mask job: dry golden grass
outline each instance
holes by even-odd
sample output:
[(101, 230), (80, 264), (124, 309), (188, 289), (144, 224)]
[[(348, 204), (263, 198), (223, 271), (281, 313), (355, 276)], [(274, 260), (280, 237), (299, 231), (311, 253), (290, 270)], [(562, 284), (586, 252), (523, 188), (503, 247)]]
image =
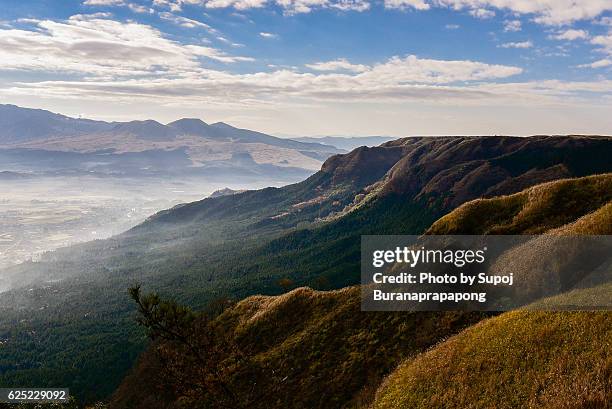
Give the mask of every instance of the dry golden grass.
[(550, 234), (558, 234), (567, 235), (571, 234), (578, 235), (612, 235), (612, 203), (611, 201), (597, 210), (582, 217), (575, 221), (550, 232)]
[(430, 227), (427, 234), (536, 234), (560, 227), (596, 210), (612, 200), (612, 173), (581, 178), (567, 179), (541, 184), (515, 194), (488, 199), (481, 199), (468, 202), (440, 219)]
[(373, 409), (416, 408), (546, 408), (550, 409), (609, 408), (612, 401), (612, 312), (583, 312), (557, 313), (514, 311), (479, 323), (427, 352), (404, 363), (384, 382), (377, 394)]
[[(253, 296), (242, 301), (219, 317), (218, 322), (233, 330), (238, 341), (253, 358), (263, 366), (286, 378), (282, 387), (273, 394), (273, 400), (260, 403), (253, 407), (330, 408), (362, 407), (372, 401), (375, 392), (382, 378), (400, 363), (404, 358), (425, 350), (440, 341), (481, 320), (486, 315), (482, 313), (442, 312), (423, 313), (383, 312), (361, 313), (360, 287), (356, 286), (334, 291), (317, 291), (307, 288), (299, 288), (279, 296)], [(276, 386), (267, 379), (258, 379), (257, 383), (263, 391)]]

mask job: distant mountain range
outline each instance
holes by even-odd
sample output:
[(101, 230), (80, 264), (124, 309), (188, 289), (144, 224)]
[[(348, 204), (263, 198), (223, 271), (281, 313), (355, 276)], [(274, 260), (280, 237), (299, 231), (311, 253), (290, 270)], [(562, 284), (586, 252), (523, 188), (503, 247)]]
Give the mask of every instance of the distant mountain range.
[(216, 178), (238, 176), (259, 178), (264, 177), (298, 179), (316, 171), (327, 157), (344, 151), (326, 144), (285, 139), (250, 130), (237, 128), (222, 122), (210, 124), (196, 118), (183, 118), (165, 125), (153, 120), (122, 122), (108, 122), (73, 118), (43, 110), (23, 108), (13, 105), (0, 105), (0, 170), (37, 172), (57, 174), (76, 174), (84, 172), (118, 176), (159, 175), (203, 175)]
[(395, 139), (398, 137), (382, 136), (363, 136), (357, 137), (335, 136), (321, 136), (319, 137), (299, 137), (293, 138), (294, 140), (307, 143), (318, 143), (336, 147), (343, 150), (350, 151), (361, 146), (377, 146)]

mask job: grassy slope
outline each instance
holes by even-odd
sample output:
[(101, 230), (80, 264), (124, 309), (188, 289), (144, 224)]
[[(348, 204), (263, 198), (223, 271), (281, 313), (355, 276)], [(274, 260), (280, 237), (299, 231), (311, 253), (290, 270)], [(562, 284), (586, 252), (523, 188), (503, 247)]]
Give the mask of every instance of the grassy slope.
[(612, 314), (608, 312), (576, 312), (558, 313), (515, 311), (482, 322), (399, 367), (386, 381), (379, 392), (373, 409), (407, 408), (579, 408), (609, 408), (612, 383), (612, 358), (610, 354), (612, 334)]
[[(253, 404), (251, 408), (323, 408), (360, 407), (372, 400), (373, 394), (384, 375), (393, 369), (402, 358), (424, 350), (439, 341), (484, 318), (487, 314), (446, 312), (436, 313), (361, 313), (359, 287), (350, 287), (340, 290), (323, 292), (300, 288), (280, 296), (253, 296), (242, 301), (218, 318), (218, 323), (233, 329), (238, 343), (266, 369), (265, 373), (274, 373), (285, 381), (280, 386), (268, 377), (252, 373), (251, 380), (256, 380), (258, 390), (270, 395), (267, 399)], [(149, 351), (140, 358), (138, 365), (114, 394), (110, 408), (174, 408), (178, 401), (171, 393), (153, 398), (158, 390), (171, 390), (154, 352)], [(197, 409), (203, 400), (196, 392), (192, 400), (183, 400), (182, 404)], [(235, 384), (232, 389), (240, 394), (242, 384)]]
[[(303, 288), (278, 297), (257, 297), (248, 299), (237, 306), (236, 310), (220, 319), (239, 320), (236, 330), (238, 338), (253, 346), (259, 360), (265, 361), (267, 367), (276, 368), (290, 380), (274, 396), (276, 407), (285, 407), (291, 401), (294, 408), (323, 408), (359, 406), (371, 399), (374, 387), (402, 356), (411, 355), (432, 345), (441, 338), (446, 337), (483, 318), (485, 314), (439, 313), (414, 314), (390, 313), (361, 313), (360, 308), (359, 287), (354, 287), (330, 293), (318, 292)], [(259, 407), (269, 407), (269, 401)]]
[[(596, 300), (609, 302), (612, 287), (609, 283), (595, 287), (573, 291), (540, 301), (525, 309), (506, 313), (470, 328), (427, 352), (406, 361), (393, 372), (378, 391), (373, 409), (412, 408), (485, 408), (610, 408), (612, 398), (612, 312), (557, 312), (527, 311), (531, 308), (553, 308), (557, 305), (586, 305)], [(607, 175), (549, 183), (509, 197), (468, 203), (434, 224), (430, 231), (454, 232), (462, 228), (474, 228), (474, 218), (479, 216), (483, 230), (516, 232), (516, 226), (523, 226), (524, 231), (546, 231), (551, 234), (612, 235), (612, 175)], [(579, 218), (572, 217), (568, 206), (590, 212)], [(482, 217), (484, 209), (489, 209), (490, 218)]]
[[(309, 289), (299, 289), (278, 297), (255, 296), (246, 299), (220, 317), (224, 324), (235, 328), (236, 335), (259, 360), (288, 378), (273, 400), (267, 401), (260, 407), (326, 408), (363, 407), (369, 403), (383, 376), (402, 360), (420, 353), (485, 315), (459, 312), (441, 313), (364, 313), (360, 311), (360, 295), (358, 286), (331, 292), (315, 292)], [(478, 394), (478, 382), (484, 382), (482, 395), (472, 396), (478, 407), (522, 407), (511, 402), (528, 403), (531, 391), (543, 388), (537, 399), (544, 399), (557, 388), (564, 387), (567, 394), (584, 379), (596, 383), (581, 396), (594, 402), (601, 398), (603, 383), (599, 383), (608, 364), (596, 362), (609, 348), (609, 333), (612, 328), (612, 316), (608, 313), (576, 313), (558, 314), (511, 312), (464, 331), (460, 337), (490, 326), (496, 327), (476, 336), (480, 343), (471, 349), (457, 349), (455, 353), (438, 357), (431, 368), (420, 364), (417, 381), (406, 384), (405, 368), (411, 368), (411, 360), (392, 375), (378, 394), (376, 404), (382, 408), (439, 407), (469, 407), (467, 397), (461, 397), (461, 384)], [(514, 234), (560, 228), (567, 233), (611, 234), (610, 203), (605, 204), (612, 180), (612, 174), (544, 184), (512, 196), (493, 199), (484, 203), (497, 203), (496, 210), (507, 205), (512, 211), (478, 213), (483, 230), (515, 222), (522, 230), (513, 229)], [(149, 379), (145, 368), (155, 366), (154, 356), (149, 353), (115, 394), (113, 406), (120, 408), (132, 401), (134, 408), (145, 408), (139, 404), (150, 392), (133, 386)], [(481, 208), (481, 200), (468, 203), (433, 225), (439, 227), (454, 219), (455, 230), (468, 223), (459, 215), (472, 213), (468, 209)], [(582, 192), (573, 196), (581, 205), (570, 210), (562, 210), (563, 196), (555, 193), (560, 191)], [(473, 357), (478, 361), (467, 368), (457, 367), (457, 378), (443, 367), (447, 363), (461, 365)], [(507, 395), (513, 386), (526, 386), (516, 397)], [(555, 375), (564, 375), (564, 379), (546, 389)], [(521, 208), (512, 207), (516, 197), (524, 198)], [(594, 296), (583, 292), (571, 294), (577, 298)], [(573, 353), (579, 353), (585, 364), (571, 357)], [(540, 347), (532, 345), (543, 337), (547, 338)], [(522, 222), (521, 210), (527, 215), (529, 223)], [(556, 368), (561, 372), (546, 374), (548, 368)], [(574, 336), (577, 348), (567, 346)], [(590, 369), (599, 370), (590, 377), (586, 376)], [(260, 387), (273, 387), (261, 379)], [(172, 403), (167, 402), (156, 402), (161, 408)], [(497, 328), (495, 322), (510, 323)], [(430, 372), (437, 377), (428, 383)], [(157, 379), (158, 385), (164, 386), (164, 379)], [(535, 212), (546, 217), (530, 217)], [(448, 233), (460, 232), (446, 227)], [(561, 364), (571, 358), (567, 367)], [(436, 353), (437, 348), (423, 356)]]
[(465, 234), (538, 234), (576, 220), (576, 215), (583, 215), (595, 211), (612, 199), (612, 174), (605, 174), (576, 179), (566, 179), (542, 184), (512, 195), (487, 199), (474, 200), (463, 205), (440, 219), (429, 228), (428, 233), (437, 235), (458, 233)]

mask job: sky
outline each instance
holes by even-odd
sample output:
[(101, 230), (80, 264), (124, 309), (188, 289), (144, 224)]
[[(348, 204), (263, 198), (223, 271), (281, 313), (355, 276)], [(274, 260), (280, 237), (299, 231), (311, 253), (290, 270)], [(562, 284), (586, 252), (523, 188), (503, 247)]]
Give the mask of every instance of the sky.
[(612, 134), (612, 0), (37, 0), (0, 0), (0, 102), (50, 110), (71, 116), (108, 120), (154, 119), (166, 123), (182, 117), (196, 117), (210, 123), (220, 121), (281, 136), (346, 135), (451, 135)]

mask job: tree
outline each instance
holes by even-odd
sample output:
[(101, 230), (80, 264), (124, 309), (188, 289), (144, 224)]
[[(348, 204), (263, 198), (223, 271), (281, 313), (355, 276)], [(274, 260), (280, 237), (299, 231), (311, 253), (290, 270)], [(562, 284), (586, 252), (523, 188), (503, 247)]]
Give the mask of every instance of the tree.
[[(138, 323), (146, 328), (150, 338), (156, 342), (156, 349), (164, 371), (162, 375), (164, 383), (169, 383), (174, 391), (191, 408), (211, 408), (246, 409), (270, 394), (259, 390), (257, 382), (261, 378), (275, 381), (277, 376), (254, 360), (252, 354), (248, 354), (238, 342), (234, 333), (224, 328), (210, 313), (196, 312), (171, 300), (163, 300), (156, 294), (141, 295), (140, 285), (129, 289), (129, 294), (137, 305), (139, 313)], [(227, 299), (215, 303), (214, 309), (221, 314), (229, 305)]]

